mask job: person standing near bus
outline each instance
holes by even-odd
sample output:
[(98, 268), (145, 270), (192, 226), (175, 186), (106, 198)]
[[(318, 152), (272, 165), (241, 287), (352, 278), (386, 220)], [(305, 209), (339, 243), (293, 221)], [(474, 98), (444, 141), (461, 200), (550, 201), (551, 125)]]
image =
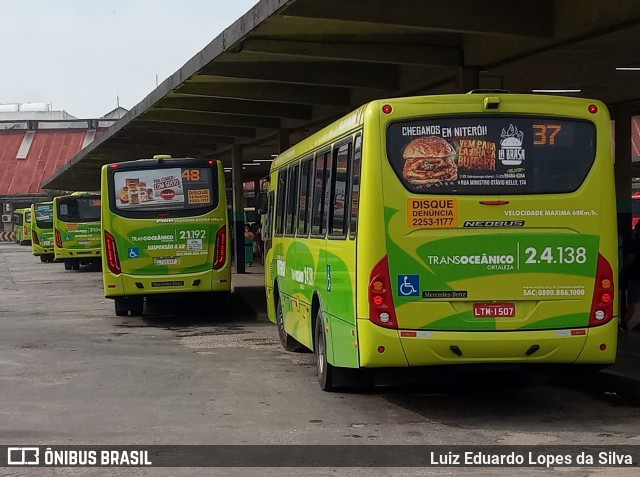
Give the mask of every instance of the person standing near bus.
[(255, 236), (249, 224), (246, 224), (244, 233), (245, 241), (245, 258), (248, 267), (252, 266), (253, 259), (253, 255), (255, 240)]
[[(640, 303), (640, 221), (634, 227), (632, 234), (632, 239), (629, 247), (629, 251), (624, 261), (622, 270), (627, 282), (627, 304), (625, 312), (620, 323), (620, 328), (625, 331), (629, 329), (629, 325), (635, 313), (638, 303)], [(640, 330), (640, 325), (637, 325), (633, 330)]]

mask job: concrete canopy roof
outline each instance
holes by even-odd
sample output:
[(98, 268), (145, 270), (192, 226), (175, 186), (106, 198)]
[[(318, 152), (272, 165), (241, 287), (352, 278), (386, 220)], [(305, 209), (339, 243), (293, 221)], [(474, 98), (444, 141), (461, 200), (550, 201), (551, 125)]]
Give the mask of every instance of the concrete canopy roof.
[[(472, 88), (503, 88), (515, 92), (529, 92), (533, 89), (580, 89), (576, 96), (599, 98), (611, 106), (640, 100), (640, 72), (616, 71), (617, 66), (640, 66), (640, 2), (633, 0), (457, 0), (438, 1), (416, 0), (262, 0), (153, 91), (99, 139), (86, 147), (44, 185), (47, 189), (92, 190), (99, 188), (99, 169), (105, 164), (164, 154), (218, 159), (230, 167), (233, 145), (240, 145), (245, 163), (278, 153), (279, 130), (293, 143), (373, 98), (464, 92)], [(267, 163), (244, 170), (247, 180), (265, 176), (268, 170)]]

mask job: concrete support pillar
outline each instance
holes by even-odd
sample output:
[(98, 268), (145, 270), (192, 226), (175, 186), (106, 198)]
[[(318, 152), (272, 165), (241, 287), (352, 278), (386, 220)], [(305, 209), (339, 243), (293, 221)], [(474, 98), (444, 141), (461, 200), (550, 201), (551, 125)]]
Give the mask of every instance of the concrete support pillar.
[(466, 93), (469, 91), (479, 88), (479, 72), (477, 68), (467, 67), (458, 67), (457, 79), (456, 84), (457, 92), (462, 93)]
[[(632, 216), (632, 188), (631, 184), (632, 174), (631, 152), (632, 148), (631, 144), (633, 108), (629, 105), (619, 105), (614, 109), (615, 129), (615, 176), (617, 203), (617, 210), (619, 241), (619, 246), (621, 253), (626, 251), (630, 235)], [(625, 255), (621, 254), (621, 258)]]
[(279, 129), (278, 132), (278, 153), (281, 153), (290, 147), (289, 138), (289, 131), (284, 129)]
[(232, 149), (232, 184), (233, 198), (232, 215), (234, 235), (234, 251), (236, 274), (245, 274), (244, 223), (244, 202), (242, 158), (242, 150), (240, 145), (235, 144)]

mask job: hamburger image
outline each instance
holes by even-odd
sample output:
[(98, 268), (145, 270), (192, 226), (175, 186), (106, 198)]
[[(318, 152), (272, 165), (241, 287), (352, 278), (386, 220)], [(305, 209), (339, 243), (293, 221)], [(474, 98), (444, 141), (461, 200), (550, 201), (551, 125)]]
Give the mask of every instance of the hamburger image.
[(411, 141), (405, 148), (403, 152), (404, 163), (403, 172), (403, 176), (410, 184), (417, 185), (433, 185), (445, 182), (457, 180), (457, 166), (455, 162), (455, 158), (456, 152), (454, 148), (449, 142), (442, 138), (437, 136), (421, 136)]

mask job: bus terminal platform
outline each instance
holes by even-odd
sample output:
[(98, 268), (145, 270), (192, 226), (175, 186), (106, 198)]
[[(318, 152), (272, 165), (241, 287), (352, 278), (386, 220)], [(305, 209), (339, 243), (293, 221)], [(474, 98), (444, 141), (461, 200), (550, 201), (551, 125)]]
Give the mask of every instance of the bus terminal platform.
[[(638, 395), (640, 395), (640, 331), (631, 329), (640, 323), (640, 311), (631, 322), (629, 331), (620, 331), (618, 338), (618, 351), (616, 363), (599, 372), (606, 379), (624, 380), (630, 387), (634, 387)], [(257, 321), (267, 321), (266, 302), (264, 283), (264, 267), (258, 264), (254, 264), (246, 269), (246, 273), (242, 274), (232, 273), (232, 281), (233, 301), (232, 306), (237, 305), (249, 308)], [(273, 332), (276, 333), (275, 326)]]

